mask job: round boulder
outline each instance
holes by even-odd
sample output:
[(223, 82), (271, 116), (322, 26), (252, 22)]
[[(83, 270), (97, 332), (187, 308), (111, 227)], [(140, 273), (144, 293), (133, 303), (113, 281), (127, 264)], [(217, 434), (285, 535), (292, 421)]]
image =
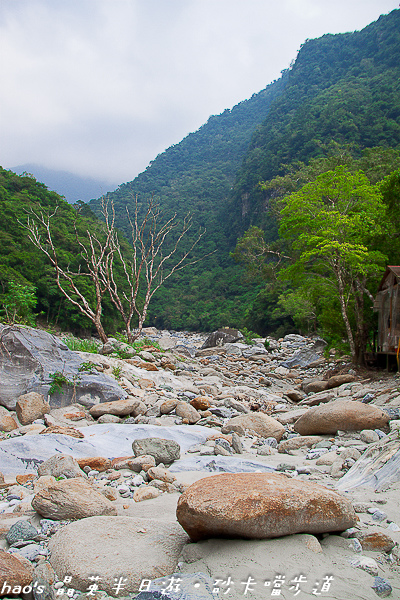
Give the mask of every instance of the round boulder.
[(115, 584), (120, 577), (124, 584), (119, 596), (135, 593), (136, 594), (143, 578), (154, 579), (158, 577), (171, 575), (175, 570), (182, 550), (189, 538), (177, 523), (163, 522), (155, 520), (114, 516), (116, 517), (93, 517), (74, 522), (59, 530), (52, 538), (49, 544), (51, 555), (50, 561), (60, 580), (69, 574), (72, 578), (71, 587), (85, 592), (94, 574), (101, 577), (101, 589), (111, 596), (117, 596)]
[(27, 425), (38, 419), (42, 418), (46, 414), (50, 412), (50, 406), (42, 394), (35, 392), (30, 392), (19, 397), (16, 404), (16, 412), (19, 422), (23, 425)]
[(244, 435), (246, 430), (251, 430), (265, 438), (274, 437), (279, 442), (285, 432), (284, 426), (275, 419), (263, 413), (255, 413), (255, 412), (237, 416), (232, 418), (226, 423), (222, 429), (222, 433), (236, 432), (240, 435)]
[(32, 501), (32, 507), (41, 515), (46, 518), (56, 520), (71, 520), (100, 515), (116, 515), (116, 509), (109, 500), (85, 480), (81, 478), (65, 479), (49, 486), (36, 494)]
[(179, 499), (177, 507), (177, 519), (193, 541), (216, 537), (235, 537), (251, 539), (272, 538), (299, 533), (308, 533), (312, 534), (344, 530), (355, 525), (357, 521), (357, 517), (350, 501), (338, 493), (317, 484), (290, 479), (283, 475), (272, 473), (242, 473), (232, 474), (224, 473), (199, 480), (190, 486)]
[(389, 416), (379, 408), (373, 405), (351, 400), (337, 400), (310, 409), (295, 422), (294, 429), (301, 435), (336, 434), (338, 430), (345, 431), (360, 431), (364, 429), (380, 429), (388, 424), (389, 420)]

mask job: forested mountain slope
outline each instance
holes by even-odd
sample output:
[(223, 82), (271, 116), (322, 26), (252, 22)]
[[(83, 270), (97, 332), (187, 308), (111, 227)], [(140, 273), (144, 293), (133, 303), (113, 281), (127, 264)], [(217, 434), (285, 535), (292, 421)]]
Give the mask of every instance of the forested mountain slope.
[[(243, 270), (228, 257), (238, 238), (252, 224), (262, 225), (267, 240), (272, 240), (277, 236), (275, 222), (268, 210), (269, 192), (262, 189), (259, 183), (284, 174), (292, 163), (322, 156), (333, 141), (350, 148), (353, 157), (360, 157), (365, 148), (376, 146), (398, 148), (400, 141), (400, 10), (395, 10), (358, 32), (334, 35), (328, 34), (303, 44), (291, 69), (283, 73), (281, 78), (250, 99), (219, 115), (211, 117), (203, 127), (157, 157), (143, 173), (108, 196), (115, 204), (118, 226), (128, 234), (125, 206), (132, 207), (135, 194), (143, 202), (154, 193), (167, 215), (175, 212), (182, 217), (191, 211), (195, 228), (206, 227), (207, 233), (197, 251), (199, 255), (214, 252), (210, 257), (183, 272), (164, 289), (160, 290), (150, 309), (150, 321), (160, 327), (208, 329), (224, 325), (240, 325), (257, 292), (256, 286), (243, 283)], [(98, 212), (99, 201), (92, 201), (91, 207)]]
[[(285, 73), (281, 78), (250, 98), (216, 116), (211, 116), (205, 125), (156, 157), (146, 170), (132, 181), (122, 185), (114, 192), (107, 194), (107, 198), (114, 202), (117, 226), (129, 236), (130, 230), (126, 212), (126, 207), (133, 213), (135, 196), (143, 206), (152, 195), (157, 198), (167, 218), (176, 212), (181, 219), (190, 213), (193, 219), (192, 235), (201, 227), (208, 231), (196, 248), (196, 256), (208, 255), (206, 259), (182, 272), (160, 290), (150, 306), (150, 322), (160, 327), (211, 330), (223, 323), (239, 322), (242, 318), (248, 295), (255, 292), (243, 285), (243, 269), (237, 266), (229, 256), (230, 246), (222, 224), (226, 214), (226, 207), (237, 171), (242, 161), (255, 128), (264, 120), (272, 103), (284, 89), (286, 78)], [(100, 215), (100, 200), (90, 202), (91, 208)]]
[[(55, 215), (50, 219), (54, 242), (58, 255), (59, 264), (73, 272), (80, 271), (87, 274), (87, 269), (80, 255), (80, 250), (75, 238), (86, 239), (86, 230), (102, 237), (103, 225), (87, 205), (83, 204), (78, 218), (77, 210), (64, 199), (31, 176), (20, 176), (11, 171), (0, 168), (0, 320), (6, 317), (5, 306), (12, 305), (20, 314), (26, 312), (24, 322), (30, 323), (30, 316), (34, 320), (36, 315), (40, 315), (41, 321), (49, 324), (55, 324), (72, 331), (91, 331), (91, 323), (63, 295), (57, 287), (54, 269), (47, 258), (29, 239), (26, 224), (36, 214)], [(105, 297), (103, 319), (106, 329), (113, 331), (122, 324), (109, 300)], [(89, 277), (81, 284), (89, 301), (93, 303), (95, 293)], [(27, 307), (26, 298), (33, 299)]]
[(285, 166), (296, 161), (308, 162), (312, 158), (324, 156), (324, 147), (333, 141), (352, 146), (354, 154), (360, 156), (363, 149), (378, 146), (400, 148), (400, 10), (395, 10), (358, 32), (333, 35), (329, 34), (304, 43), (290, 72), (285, 90), (273, 104), (264, 122), (254, 133), (246, 156), (238, 173), (231, 199), (227, 222), (230, 231), (238, 235), (252, 223), (261, 223), (267, 228), (265, 208), (268, 194), (263, 193), (258, 184), (285, 173)]

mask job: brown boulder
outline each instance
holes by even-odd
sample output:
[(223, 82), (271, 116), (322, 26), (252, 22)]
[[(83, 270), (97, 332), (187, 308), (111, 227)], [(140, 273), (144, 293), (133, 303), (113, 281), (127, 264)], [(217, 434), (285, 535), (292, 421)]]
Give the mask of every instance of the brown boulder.
[(111, 460), (107, 458), (99, 456), (89, 457), (77, 459), (78, 464), (81, 469), (88, 465), (91, 469), (101, 472), (105, 471), (111, 468)]
[(296, 450), (300, 448), (305, 447), (310, 448), (315, 444), (323, 440), (323, 438), (319, 436), (300, 436), (298, 437), (294, 437), (279, 443), (278, 448), (278, 453), (283, 453), (287, 452), (291, 450)]
[(171, 413), (176, 407), (178, 403), (177, 399), (172, 398), (164, 401), (160, 407), (160, 411), (162, 415)]
[(211, 405), (210, 399), (205, 396), (200, 396), (193, 398), (190, 402), (190, 404), (198, 411), (200, 410), (205, 411), (209, 409)]
[(327, 384), (328, 389), (334, 388), (346, 383), (350, 383), (356, 380), (355, 376), (350, 374), (343, 374), (341, 375), (337, 375), (333, 376), (328, 379)]
[(361, 544), (364, 551), (390, 552), (396, 545), (393, 539), (389, 536), (383, 533), (379, 532), (372, 532), (374, 533), (363, 534), (359, 534), (356, 536), (359, 540)]
[(154, 466), (149, 468), (147, 472), (148, 477), (152, 480), (158, 480), (163, 481), (167, 483), (172, 483), (177, 480), (175, 476), (167, 469), (158, 466)]
[(127, 415), (134, 414), (135, 410), (142, 404), (140, 400), (132, 396), (128, 396), (127, 398), (110, 402), (106, 402), (97, 404), (91, 407), (89, 411), (92, 417), (97, 418), (105, 414), (110, 414), (116, 416), (123, 416)]
[(304, 399), (304, 393), (301, 392), (297, 390), (289, 390), (286, 392), (286, 396), (291, 400), (294, 402), (299, 402)]
[(306, 394), (311, 393), (317, 393), (323, 391), (325, 391), (328, 387), (328, 381), (317, 380), (313, 381), (306, 384), (303, 389)]
[(272, 473), (247, 473), (229, 474), (225, 473), (199, 480), (190, 486), (179, 499), (177, 507), (177, 519), (193, 541), (216, 537), (238, 537), (252, 539), (272, 538), (299, 533), (321, 533), (335, 531), (342, 531), (356, 524), (357, 518), (350, 501), (336, 492), (316, 484), (287, 478), (283, 475)]
[(373, 405), (351, 400), (337, 400), (310, 409), (294, 423), (294, 430), (303, 435), (336, 434), (338, 430), (347, 431), (360, 431), (364, 429), (372, 429), (381, 428), (387, 425), (389, 418), (387, 414), (377, 407)]
[(222, 433), (236, 432), (240, 435), (244, 435), (246, 430), (251, 430), (263, 437), (273, 437), (280, 441), (285, 431), (284, 426), (275, 419), (263, 413), (248, 413), (231, 418), (224, 426), (222, 429)]
[[(143, 470), (147, 472), (151, 467), (156, 467), (156, 462), (154, 457), (150, 455), (143, 455), (135, 458), (128, 459), (125, 464), (127, 466), (123, 468), (128, 468), (133, 471), (139, 473)], [(115, 468), (121, 468), (118, 464)]]
[(5, 432), (9, 432), (14, 430), (18, 428), (18, 424), (17, 423), (10, 413), (5, 407), (1, 406), (0, 407), (0, 431)]
[(19, 422), (23, 425), (27, 425), (38, 419), (42, 418), (46, 414), (50, 412), (50, 406), (42, 394), (35, 392), (30, 392), (20, 396), (17, 401), (16, 406), (16, 412)]
[(16, 558), (4, 550), (0, 550), (0, 590), (3, 590), (3, 594), (8, 596), (11, 595), (12, 589), (18, 586), (24, 587), (29, 585), (32, 580), (32, 571)]
[(161, 495), (162, 491), (152, 486), (144, 486), (146, 487), (141, 487), (135, 490), (132, 497), (135, 502), (139, 502), (155, 498)]
[(66, 479), (49, 486), (45, 489), (35, 495), (32, 501), (32, 507), (41, 515), (46, 518), (57, 520), (71, 520), (80, 519), (93, 516), (110, 515), (116, 515), (117, 511), (110, 501), (105, 498), (102, 494), (82, 478), (77, 478), (73, 479)]
[(198, 422), (201, 418), (201, 416), (197, 410), (192, 406), (188, 403), (183, 401), (178, 403), (175, 409), (175, 414), (185, 420), (186, 419), (189, 424), (194, 424)]
[(143, 362), (138, 365), (139, 368), (149, 371), (158, 371), (158, 370), (157, 366), (153, 363), (149, 363)]
[(22, 474), (16, 475), (16, 480), (18, 484), (23, 486), (24, 485), (33, 481), (37, 476), (36, 474), (32, 474), (26, 473), (28, 474)]
[(72, 427), (55, 425), (52, 425), (41, 431), (40, 430), (40, 434), (53, 434), (66, 435), (77, 438), (81, 439), (85, 437), (83, 433), (76, 429)]

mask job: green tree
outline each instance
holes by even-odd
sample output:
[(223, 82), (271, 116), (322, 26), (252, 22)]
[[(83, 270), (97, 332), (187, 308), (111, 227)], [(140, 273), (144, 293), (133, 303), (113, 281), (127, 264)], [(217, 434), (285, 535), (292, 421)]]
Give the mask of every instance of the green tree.
[[(386, 257), (374, 248), (386, 225), (386, 212), (379, 189), (371, 184), (363, 172), (351, 173), (340, 165), (335, 170), (327, 172), (317, 177), (315, 181), (307, 184), (286, 198), (286, 205), (281, 211), (280, 236), (290, 241), (292, 246), (294, 262), (281, 272), (281, 277), (303, 286), (320, 279), (337, 295), (351, 353), (355, 362), (361, 362), (366, 342), (366, 336), (364, 314), (364, 299), (366, 295), (373, 302), (373, 298), (367, 287), (368, 278), (376, 275), (382, 270)], [(352, 316), (355, 323), (355, 333), (352, 329)]]
[(0, 301), (3, 306), (3, 310), (5, 314), (5, 319), (8, 324), (20, 323), (24, 324), (33, 325), (35, 324), (35, 316), (32, 312), (37, 303), (37, 299), (35, 294), (36, 288), (31, 285), (24, 285), (13, 281), (9, 281), (7, 287), (7, 291), (1, 296)]

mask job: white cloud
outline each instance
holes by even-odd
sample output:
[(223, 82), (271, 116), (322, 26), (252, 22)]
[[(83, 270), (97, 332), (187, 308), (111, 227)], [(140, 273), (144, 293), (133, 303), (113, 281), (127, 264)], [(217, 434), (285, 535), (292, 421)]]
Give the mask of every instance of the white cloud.
[(0, 7), (0, 52), (2, 63), (2, 85), (0, 91), (0, 164), (6, 167), (28, 162), (119, 182), (131, 180), (160, 152), (203, 124), (210, 114), (216, 114), (251, 96), (280, 75), (280, 71), (288, 67), (304, 39), (331, 33), (360, 29), (397, 5), (396, 0), (338, 0), (334, 3), (325, 0), (203, 0), (2, 0)]

